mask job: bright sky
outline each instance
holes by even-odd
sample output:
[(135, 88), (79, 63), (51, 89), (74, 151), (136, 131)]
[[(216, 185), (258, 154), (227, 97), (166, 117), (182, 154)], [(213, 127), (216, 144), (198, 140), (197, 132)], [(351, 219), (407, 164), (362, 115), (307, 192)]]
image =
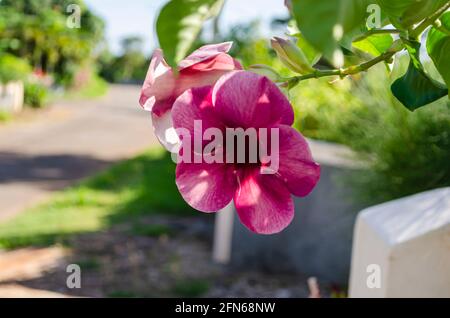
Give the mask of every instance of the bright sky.
[[(107, 36), (112, 50), (116, 53), (119, 49), (119, 42), (122, 37), (129, 35), (141, 35), (145, 40), (145, 47), (148, 52), (157, 45), (154, 29), (155, 21), (158, 11), (167, 0), (84, 0), (91, 9), (107, 21)], [(224, 10), (221, 23), (222, 30), (226, 29), (234, 25), (257, 19), (261, 21), (264, 32), (268, 32), (268, 26), (273, 17), (286, 17), (287, 11), (284, 5), (284, 0), (226, 0), (226, 4)]]

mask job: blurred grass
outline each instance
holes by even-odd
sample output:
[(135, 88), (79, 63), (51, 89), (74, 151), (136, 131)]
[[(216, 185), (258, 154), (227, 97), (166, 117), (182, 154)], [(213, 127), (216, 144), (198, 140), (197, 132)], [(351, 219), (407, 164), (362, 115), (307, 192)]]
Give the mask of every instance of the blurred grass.
[(209, 291), (210, 287), (210, 283), (208, 280), (200, 279), (191, 279), (189, 280), (181, 280), (176, 283), (173, 288), (173, 293), (179, 297), (191, 298), (200, 297)]
[(173, 229), (170, 227), (166, 225), (158, 224), (150, 224), (134, 223), (130, 231), (130, 234), (134, 235), (152, 237), (171, 236), (173, 233)]
[(7, 121), (11, 120), (12, 116), (11, 114), (4, 112), (0, 111), (0, 123), (5, 122), (9, 122)]
[[(158, 148), (149, 151), (133, 159), (118, 163), (104, 172), (58, 194), (50, 201), (27, 211), (15, 218), (5, 223), (0, 224), (0, 248), (7, 249), (30, 246), (46, 246), (57, 243), (66, 244), (68, 239), (73, 235), (104, 230), (116, 224), (126, 222), (137, 223), (142, 216), (159, 214), (180, 215), (189, 215), (195, 212), (183, 201), (175, 185), (175, 166), (168, 154)], [(135, 234), (155, 236), (166, 234), (166, 229), (159, 227), (142, 227), (135, 226), (133, 230)]]

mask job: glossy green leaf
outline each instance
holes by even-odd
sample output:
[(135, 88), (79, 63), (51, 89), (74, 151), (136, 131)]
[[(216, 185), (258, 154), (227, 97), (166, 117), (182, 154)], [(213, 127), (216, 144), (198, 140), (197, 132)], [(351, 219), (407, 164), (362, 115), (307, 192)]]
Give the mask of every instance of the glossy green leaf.
[(364, 39), (359, 41), (353, 42), (353, 47), (354, 47), (373, 56), (377, 56), (385, 52), (390, 48), (393, 43), (393, 37), (389, 34), (374, 34)]
[(427, 42), (427, 50), (429, 55), (433, 61), (437, 69), (446, 83), (448, 88), (450, 85), (450, 12), (446, 12), (440, 19), (441, 25), (439, 29), (432, 27), (428, 35)]
[(384, 13), (388, 15), (393, 25), (399, 28), (406, 29), (421, 21), (442, 7), (449, 0), (376, 0), (380, 6)]
[(173, 66), (187, 55), (202, 29), (204, 22), (218, 14), (223, 6), (224, 0), (171, 0), (164, 6), (159, 15), (157, 20), (156, 29), (160, 45), (164, 52), (165, 58), (168, 63)]
[(420, 61), (420, 42), (411, 41), (406, 43), (406, 44), (411, 60), (406, 74), (401, 77), (394, 82), (391, 89), (395, 97), (405, 106), (410, 110), (414, 110), (432, 102), (447, 95), (448, 91), (447, 87), (443, 84), (429, 77)]
[(338, 43), (344, 38), (345, 34), (365, 25), (365, 20), (367, 13), (367, 6), (372, 1), (368, 0), (328, 0), (324, 1), (310, 0), (292, 0), (293, 13), (297, 22), (299, 28), (305, 39), (328, 58), (333, 57), (339, 48)]

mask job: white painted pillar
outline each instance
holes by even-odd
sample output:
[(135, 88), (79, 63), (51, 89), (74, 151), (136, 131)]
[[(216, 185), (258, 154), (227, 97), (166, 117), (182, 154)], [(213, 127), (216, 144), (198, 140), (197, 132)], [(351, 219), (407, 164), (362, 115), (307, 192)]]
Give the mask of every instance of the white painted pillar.
[(11, 82), (4, 84), (0, 84), (0, 111), (11, 113), (19, 112), (23, 108), (24, 94), (24, 84), (20, 81), (14, 81), (16, 82)]
[(369, 208), (360, 213), (356, 224), (353, 247), (349, 297), (450, 297), (450, 187), (426, 192)]
[(234, 204), (230, 203), (227, 207), (216, 213), (215, 220), (214, 244), (213, 247), (213, 260), (220, 264), (225, 264), (229, 263), (231, 256), (233, 225), (234, 217), (235, 213)]

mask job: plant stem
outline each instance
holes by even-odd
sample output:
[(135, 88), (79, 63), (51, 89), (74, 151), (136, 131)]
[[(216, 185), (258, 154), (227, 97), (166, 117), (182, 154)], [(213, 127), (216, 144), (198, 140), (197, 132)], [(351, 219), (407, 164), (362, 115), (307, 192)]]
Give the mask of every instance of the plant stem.
[(377, 64), (381, 62), (390, 60), (393, 56), (405, 47), (394, 45), (389, 50), (373, 59), (363, 63), (345, 68), (340, 69), (326, 70), (316, 70), (312, 73), (304, 75), (298, 76), (293, 77), (288, 80), (288, 86), (292, 87), (296, 85), (301, 81), (314, 78), (318, 78), (330, 76), (340, 76), (342, 79), (346, 76), (355, 74), (366, 71), (370, 68)]
[(410, 32), (410, 38), (416, 39), (431, 25), (444, 13), (450, 8), (450, 1), (448, 1), (439, 9), (432, 15), (427, 18), (423, 21), (414, 29)]
[(368, 37), (375, 34), (398, 34), (402, 31), (395, 29), (372, 29), (370, 30), (369, 30), (363, 34), (358, 36), (353, 39), (353, 42), (355, 42), (363, 40)]

